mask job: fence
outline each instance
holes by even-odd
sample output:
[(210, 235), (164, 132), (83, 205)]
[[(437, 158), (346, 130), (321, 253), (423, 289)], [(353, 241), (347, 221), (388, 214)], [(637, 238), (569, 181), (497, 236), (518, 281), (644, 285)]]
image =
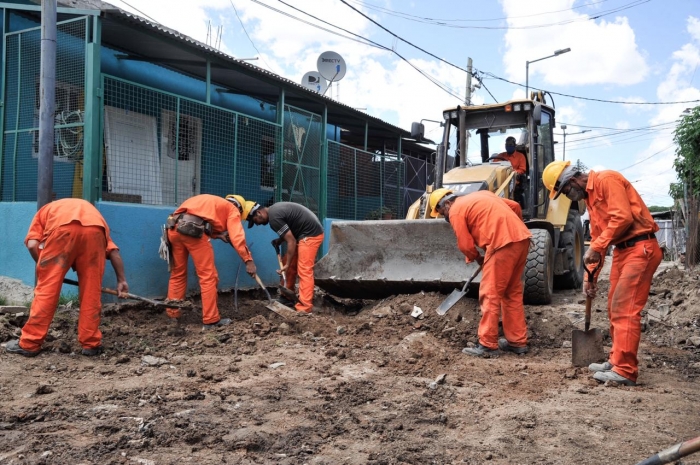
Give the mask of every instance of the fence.
[(140, 203), (154, 205), (178, 205), (187, 198), (202, 193), (221, 195), (236, 193), (252, 199), (259, 199), (272, 194), (274, 158), (268, 155), (276, 153), (280, 133), (279, 125), (122, 80), (111, 76), (103, 76), (104, 100), (104, 131), (105, 165), (102, 192), (102, 200)]
[[(687, 237), (685, 260), (688, 267), (694, 267), (700, 263), (700, 229), (699, 225), (700, 207), (700, 199), (695, 195), (688, 195), (685, 212)], [(688, 186), (688, 193), (692, 192), (691, 188), (692, 184)]]
[[(39, 111), (40, 94), (39, 89), (41, 34), (40, 27), (5, 34), (4, 103), (2, 113), (3, 131), (0, 166), (0, 201), (31, 201), (37, 199), (38, 141)], [(56, 99), (53, 189), (56, 198), (82, 197), (83, 134), (85, 107), (84, 91), (87, 17), (57, 23), (56, 79)]]
[(403, 216), (404, 210), (401, 192), (403, 173), (403, 163), (394, 155), (384, 155), (369, 152), (329, 140), (328, 147), (328, 217), (348, 220), (389, 219)]

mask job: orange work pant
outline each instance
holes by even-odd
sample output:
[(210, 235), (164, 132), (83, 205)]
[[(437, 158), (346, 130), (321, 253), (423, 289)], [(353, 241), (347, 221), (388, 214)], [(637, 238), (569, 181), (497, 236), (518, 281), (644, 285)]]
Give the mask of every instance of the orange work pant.
[(287, 287), (293, 291), (295, 288), (295, 283), (298, 275), (299, 281), (299, 301), (295, 306), (296, 310), (300, 312), (311, 313), (313, 305), (314, 287), (314, 280), (313, 269), (318, 251), (323, 242), (324, 234), (313, 237), (308, 237), (298, 240), (296, 254), (286, 270)]
[(610, 362), (613, 366), (613, 371), (626, 378), (636, 382), (638, 375), (638, 360), (637, 355), (641, 333), (641, 313), (648, 299), (652, 278), (662, 259), (663, 254), (656, 240), (646, 240), (624, 249), (614, 249), (610, 275), (610, 286), (608, 302), (608, 314), (610, 322), (610, 332), (613, 344), (610, 354)]
[(45, 339), (57, 307), (64, 277), (72, 266), (78, 274), (80, 307), (78, 322), (78, 341), (84, 349), (91, 349), (100, 346), (102, 342), (102, 334), (99, 328), (101, 313), (101, 288), (106, 258), (106, 239), (104, 229), (98, 226), (84, 227), (77, 221), (56, 228), (48, 237), (40, 254), (36, 269), (37, 282), (28, 320), (23, 328), (19, 343), (20, 347), (29, 351), (39, 351)]
[[(206, 234), (199, 238), (195, 238), (179, 233), (174, 229), (168, 231), (168, 237), (171, 244), (171, 251), (173, 263), (168, 289), (167, 299), (181, 300), (185, 298), (187, 287), (188, 258), (191, 254), (199, 281), (201, 292), (203, 320), (204, 325), (218, 322), (220, 318), (217, 301), (218, 273), (215, 266), (214, 251), (209, 238)], [(182, 315), (179, 309), (169, 308), (166, 313), (172, 318), (178, 318)]]
[(495, 251), (486, 257), (482, 270), (482, 279), (480, 284), (479, 299), (482, 315), (478, 330), (479, 341), (482, 346), (492, 349), (498, 349), (498, 322), (501, 315), (504, 336), (512, 347), (524, 347), (527, 343), (527, 331), (523, 301), (523, 285), (522, 278), (527, 258), (530, 239), (520, 241), (511, 243)]

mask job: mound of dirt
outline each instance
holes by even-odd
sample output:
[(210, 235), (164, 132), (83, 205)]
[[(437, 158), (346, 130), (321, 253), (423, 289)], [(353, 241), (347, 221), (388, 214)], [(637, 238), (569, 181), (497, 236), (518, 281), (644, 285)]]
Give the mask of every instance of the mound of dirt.
[(22, 281), (16, 279), (3, 276), (0, 276), (0, 297), (5, 299), (7, 305), (23, 305), (29, 302), (33, 299), (33, 287), (25, 285)]

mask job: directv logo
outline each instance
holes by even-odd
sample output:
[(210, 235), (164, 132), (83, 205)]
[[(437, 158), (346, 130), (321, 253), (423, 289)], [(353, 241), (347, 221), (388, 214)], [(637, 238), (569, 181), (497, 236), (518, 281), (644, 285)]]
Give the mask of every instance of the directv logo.
[(309, 83), (318, 83), (319, 81), (319, 80), (316, 76), (310, 75), (312, 76), (308, 76), (307, 79)]
[(341, 59), (322, 58), (321, 58), (321, 62), (326, 63), (340, 63)]

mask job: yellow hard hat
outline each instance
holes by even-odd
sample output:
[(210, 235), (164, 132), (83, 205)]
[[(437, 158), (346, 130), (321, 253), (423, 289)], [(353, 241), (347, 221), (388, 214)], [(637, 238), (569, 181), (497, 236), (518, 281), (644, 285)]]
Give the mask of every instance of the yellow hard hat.
[(550, 192), (550, 199), (555, 199), (559, 194), (563, 185), (572, 177), (570, 176), (566, 179), (560, 179), (565, 171), (567, 167), (571, 165), (571, 161), (554, 161), (546, 166), (542, 174), (542, 180), (543, 184)]
[(436, 210), (437, 205), (443, 197), (449, 194), (453, 194), (452, 190), (445, 188), (440, 188), (435, 190), (430, 194), (428, 202), (428, 207), (430, 211), (430, 216), (434, 218), (438, 217), (439, 213)]
[(251, 201), (246, 201), (244, 205), (242, 215), (241, 217), (243, 221), (248, 220), (248, 228), (252, 228), (254, 226), (254, 222), (252, 221), (252, 217), (255, 213), (261, 206), (255, 202)]
[(232, 194), (230, 194), (225, 197), (226, 200), (230, 201), (236, 205), (239, 210), (240, 213), (244, 212), (243, 211), (243, 206), (244, 206), (246, 202), (243, 196)]

